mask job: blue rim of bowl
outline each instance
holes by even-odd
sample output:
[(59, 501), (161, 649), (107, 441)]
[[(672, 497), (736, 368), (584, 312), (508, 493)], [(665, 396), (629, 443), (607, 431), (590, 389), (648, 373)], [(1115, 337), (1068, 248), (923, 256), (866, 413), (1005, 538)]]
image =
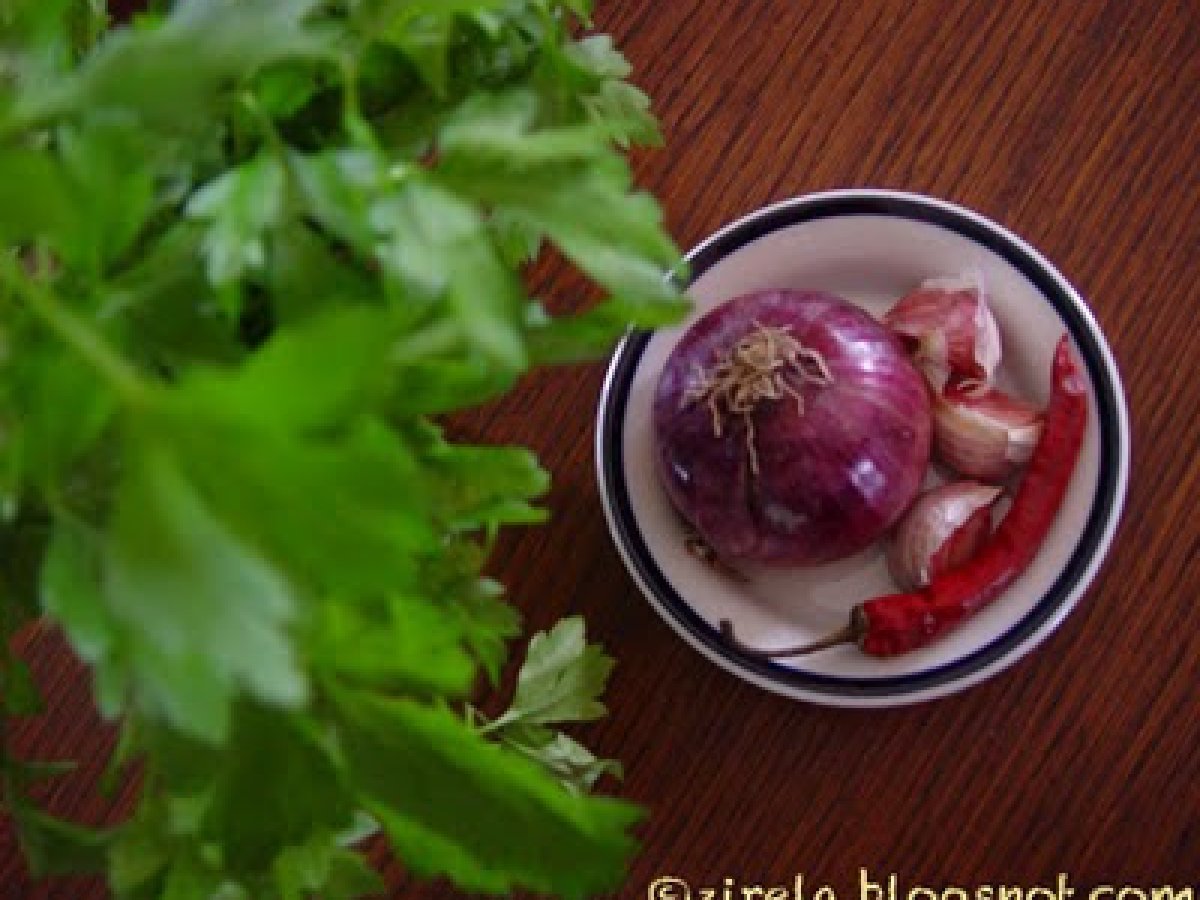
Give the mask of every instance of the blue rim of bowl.
[(1028, 243), (977, 213), (948, 202), (915, 194), (877, 189), (849, 189), (793, 198), (752, 213), (712, 236), (687, 254), (693, 281), (730, 254), (772, 232), (806, 222), (835, 217), (878, 216), (907, 219), (945, 228), (986, 248), (1019, 270), (1055, 309), (1070, 334), (1086, 366), (1095, 393), (1100, 434), (1099, 481), (1088, 518), (1072, 554), (1052, 586), (1020, 621), (970, 654), (920, 672), (880, 679), (847, 678), (820, 674), (750, 657), (737, 651), (680, 596), (660, 568), (635, 520), (625, 473), (624, 448), (625, 413), (633, 378), (653, 332), (636, 330), (627, 336), (613, 356), (600, 405), (597, 435), (598, 474), (612, 532), (633, 575), (679, 628), (715, 659), (725, 659), (767, 687), (789, 694), (803, 693), (818, 698), (853, 698), (867, 702), (912, 695), (941, 694), (956, 682), (973, 683), (988, 669), (1003, 667), (1043, 637), (1063, 617), (1094, 576), (1116, 526), (1123, 503), (1128, 463), (1128, 416), (1113, 359), (1088, 308), (1068, 281)]

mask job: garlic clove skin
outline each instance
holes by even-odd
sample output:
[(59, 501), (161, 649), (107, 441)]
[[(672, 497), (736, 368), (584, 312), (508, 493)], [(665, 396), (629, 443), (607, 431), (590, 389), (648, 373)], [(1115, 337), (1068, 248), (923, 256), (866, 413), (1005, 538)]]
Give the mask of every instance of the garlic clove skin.
[(932, 404), (935, 455), (961, 475), (984, 480), (1003, 480), (1028, 461), (1040, 437), (1043, 425), (1043, 415), (1033, 405), (995, 389), (963, 384), (952, 384), (936, 395)]
[(899, 522), (888, 545), (887, 562), (892, 576), (899, 586), (909, 590), (923, 587), (940, 574), (963, 564), (975, 555), (991, 532), (991, 509), (1002, 493), (1001, 488), (972, 481), (956, 481), (931, 489), (918, 498)]
[(968, 379), (990, 384), (1001, 357), (1000, 332), (990, 308), (981, 273), (973, 271), (956, 276), (929, 279), (900, 299), (883, 317), (883, 322), (914, 347), (914, 359), (923, 370), (935, 391), (940, 391), (953, 379)]

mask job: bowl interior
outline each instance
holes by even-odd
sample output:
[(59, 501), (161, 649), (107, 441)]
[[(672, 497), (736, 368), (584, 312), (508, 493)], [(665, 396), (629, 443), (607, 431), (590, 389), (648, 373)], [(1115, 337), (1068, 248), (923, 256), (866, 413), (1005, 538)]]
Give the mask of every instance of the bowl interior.
[[(871, 696), (937, 692), (957, 680), (977, 680), (981, 671), (1037, 642), (1035, 633), (1063, 616), (1095, 571), (1087, 554), (1102, 553), (1111, 533), (1103, 519), (1115, 515), (1119, 502), (1100, 510), (1105, 456), (1101, 416), (1091, 415), (1081, 455), (1064, 504), (1034, 563), (1004, 595), (945, 638), (924, 649), (888, 661), (870, 658), (848, 645), (789, 662), (755, 664), (724, 647), (714, 630), (722, 618), (731, 619), (744, 642), (769, 647), (801, 644), (841, 628), (855, 602), (896, 589), (887, 572), (882, 547), (877, 546), (847, 560), (813, 568), (749, 571), (745, 582), (721, 576), (686, 551), (686, 530), (659, 484), (654, 465), (651, 405), (659, 371), (683, 330), (715, 304), (753, 290), (775, 288), (818, 289), (834, 292), (878, 315), (923, 279), (973, 270), (983, 275), (1005, 347), (998, 379), (1002, 387), (1042, 405), (1048, 397), (1052, 352), (1063, 331), (1070, 329), (1081, 347), (1103, 338), (1088, 332), (1090, 317), (1065, 315), (1030, 278), (1027, 259), (1021, 268), (995, 249), (995, 242), (930, 221), (887, 214), (847, 214), (810, 218), (765, 228), (759, 220), (748, 240), (745, 224), (696, 253), (697, 275), (689, 290), (696, 307), (687, 322), (640, 337), (623, 347), (625, 370), (620, 403), (608, 396), (606, 415), (619, 417), (620, 428), (603, 430), (618, 443), (600, 451), (619, 455), (617, 485), (605, 483), (606, 493), (622, 489), (625, 495), (610, 516), (627, 516), (623, 553), (648, 596), (673, 626), (716, 661), (784, 692), (805, 696), (808, 692)], [(1099, 409), (1095, 360), (1086, 359), (1093, 411)], [(1070, 584), (1063, 584), (1065, 570), (1078, 569)], [(1087, 531), (1103, 533), (1083, 546)]]

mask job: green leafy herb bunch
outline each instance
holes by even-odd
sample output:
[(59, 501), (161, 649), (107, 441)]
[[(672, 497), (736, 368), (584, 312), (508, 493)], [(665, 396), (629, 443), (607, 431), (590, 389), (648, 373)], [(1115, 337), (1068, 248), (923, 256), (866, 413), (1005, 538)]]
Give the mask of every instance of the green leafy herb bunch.
[[(578, 898), (619, 884), (638, 809), (590, 792), (596, 778), (615, 769), (558, 729), (596, 716), (611, 662), (570, 618), (531, 639), (510, 709), (490, 719), (470, 705), (480, 685), (495, 685), (520, 622), (498, 585), (481, 574), (499, 527), (540, 521), (548, 476), (526, 448), (451, 443), (438, 417), (502, 394), (531, 366), (592, 356), (628, 326), (652, 326), (676, 319), (683, 302), (664, 274), (678, 262), (655, 200), (633, 189), (624, 148), (659, 139), (646, 97), (626, 81), (630, 68), (607, 36), (588, 34), (589, 0), (192, 0), (152, 4), (129, 23), (115, 26), (98, 0), (0, 1), (0, 617), (0, 697), (5, 717), (35, 712), (37, 691), (9, 639), (33, 619), (52, 621), (91, 670), (97, 707), (122, 729), (111, 772), (138, 771), (139, 799), (127, 822), (95, 831), (51, 817), (29, 799), (28, 786), (60, 768), (0, 755), (5, 801), (35, 872), (103, 871), (115, 897), (179, 900), (339, 900), (381, 889), (354, 844), (378, 829), (410, 872), (497, 894), (520, 888)], [(521, 281), (521, 268), (545, 243), (589, 276), (608, 298), (585, 313), (552, 317)]]

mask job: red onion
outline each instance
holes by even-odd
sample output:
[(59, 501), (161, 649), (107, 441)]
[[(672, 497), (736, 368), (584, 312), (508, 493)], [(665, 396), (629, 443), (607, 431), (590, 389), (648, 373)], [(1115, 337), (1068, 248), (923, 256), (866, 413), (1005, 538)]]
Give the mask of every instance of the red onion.
[(919, 491), (929, 462), (931, 419), (927, 386), (896, 337), (860, 308), (828, 293), (777, 290), (751, 294), (725, 302), (698, 320), (679, 340), (660, 375), (653, 410), (660, 477), (673, 504), (718, 557), (728, 562), (752, 561), (776, 565), (807, 565), (843, 558), (867, 547), (895, 523)]

